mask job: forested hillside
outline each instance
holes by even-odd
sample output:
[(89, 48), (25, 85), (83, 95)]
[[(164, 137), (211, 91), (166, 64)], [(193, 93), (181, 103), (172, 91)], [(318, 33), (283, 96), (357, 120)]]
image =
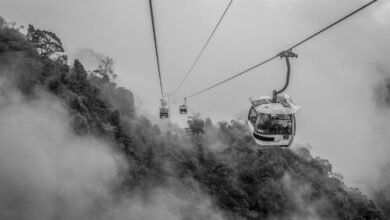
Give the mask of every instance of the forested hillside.
[[(332, 166), (327, 159), (313, 158), (306, 146), (295, 146), (294, 150), (288, 149), (259, 149), (252, 141), (246, 130), (245, 125), (237, 121), (215, 123), (208, 119), (194, 118), (190, 126), (191, 132), (179, 131), (162, 132), (158, 126), (152, 124), (147, 118), (136, 112), (131, 88), (118, 87), (113, 80), (116, 76), (110, 68), (110, 61), (92, 71), (86, 71), (79, 60), (67, 60), (61, 41), (54, 33), (29, 26), (26, 35), (0, 17), (0, 74), (1, 84), (0, 92), (3, 96), (10, 87), (21, 93), (25, 102), (31, 102), (42, 97), (41, 92), (55, 97), (67, 111), (71, 118), (70, 125), (77, 137), (94, 137), (107, 143), (113, 151), (125, 158), (127, 168), (122, 171), (118, 177), (120, 183), (113, 188), (114, 200), (125, 200), (135, 194), (148, 197), (157, 189), (169, 189), (184, 197), (196, 198), (196, 205), (186, 203), (173, 212), (180, 212), (180, 219), (332, 219), (359, 220), (387, 219), (372, 201), (355, 188), (347, 188), (339, 174), (332, 173)], [(9, 208), (18, 207), (18, 212), (23, 212), (26, 206), (18, 206), (14, 203), (23, 203), (24, 196), (14, 201), (1, 200), (1, 205)], [(64, 211), (54, 209), (49, 212), (61, 219), (78, 219), (71, 217), (63, 217)], [(8, 104), (0, 98), (0, 111)], [(145, 219), (168, 219), (159, 215)], [(203, 210), (204, 205), (215, 214)], [(18, 219), (34, 219), (26, 215)], [(148, 205), (150, 211), (157, 204)], [(130, 219), (144, 219), (133, 216)], [(117, 219), (128, 219), (126, 216)]]

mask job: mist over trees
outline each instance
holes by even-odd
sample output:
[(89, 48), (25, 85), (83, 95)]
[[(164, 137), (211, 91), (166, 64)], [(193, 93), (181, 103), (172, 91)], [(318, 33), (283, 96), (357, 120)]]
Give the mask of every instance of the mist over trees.
[[(137, 192), (146, 197), (157, 188), (174, 188), (187, 196), (195, 194), (204, 194), (211, 202), (212, 209), (221, 214), (224, 219), (343, 219), (347, 220), (374, 219), (382, 220), (389, 218), (388, 198), (378, 193), (377, 200), (382, 213), (376, 204), (356, 188), (349, 188), (344, 184), (340, 175), (332, 172), (332, 166), (328, 160), (311, 156), (310, 151), (304, 146), (298, 146), (294, 149), (259, 149), (252, 141), (244, 125), (237, 121), (213, 123), (210, 119), (195, 117), (189, 122), (189, 132), (181, 131), (172, 131), (162, 132), (158, 126), (153, 124), (145, 117), (136, 112), (133, 95), (130, 90), (116, 85), (112, 80), (117, 76), (114, 72), (112, 59), (108, 58), (92, 72), (88, 72), (80, 61), (74, 60), (70, 66), (65, 56), (61, 41), (54, 33), (37, 29), (30, 25), (26, 36), (0, 18), (0, 78), (4, 79), (24, 95), (27, 101), (37, 99), (37, 91), (43, 90), (57, 98), (72, 117), (70, 124), (75, 134), (81, 137), (92, 136), (109, 143), (113, 150), (123, 156), (129, 168), (121, 174), (120, 185), (114, 189), (118, 199), (123, 199)], [(183, 208), (182, 219), (209, 219), (209, 214)]]
[[(374, 199), (378, 206), (384, 213), (388, 219), (390, 216), (390, 163), (389, 163), (383, 167), (382, 166), (381, 173), (381, 178), (374, 191)], [(379, 107), (385, 109), (387, 112), (390, 107), (390, 78), (387, 78), (383, 83), (378, 86), (377, 91), (377, 100)]]

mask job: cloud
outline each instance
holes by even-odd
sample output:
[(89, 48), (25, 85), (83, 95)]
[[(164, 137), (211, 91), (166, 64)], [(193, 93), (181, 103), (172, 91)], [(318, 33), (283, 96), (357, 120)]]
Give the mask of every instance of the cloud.
[(0, 94), (0, 219), (14, 220), (85, 219), (141, 220), (186, 219), (205, 219), (220, 220), (224, 217), (213, 205), (212, 201), (198, 190), (185, 188), (180, 182), (152, 189), (144, 190), (140, 189), (125, 193), (120, 190), (124, 174), (130, 169), (124, 159), (102, 140), (92, 137), (75, 135), (69, 123), (71, 118), (59, 100), (44, 92), (38, 91), (37, 97), (33, 99), (24, 97), (2, 80)]
[(2, 90), (0, 101), (0, 201), (0, 219), (92, 219), (94, 210), (99, 210), (102, 205), (111, 199), (111, 192), (120, 179), (120, 171), (125, 165), (118, 155), (114, 154), (106, 144), (91, 137), (80, 137), (75, 135), (68, 124), (70, 120), (66, 111), (58, 101), (46, 94), (41, 94), (39, 99), (28, 101), (14, 90), (7, 87), (7, 91)]
[[(319, 210), (328, 210), (326, 211), (332, 210), (331, 204), (324, 198), (320, 198), (314, 201), (310, 199), (313, 193), (313, 189), (309, 185), (300, 183), (296, 181), (287, 173), (286, 173), (281, 180), (282, 184), (286, 189), (291, 199), (296, 210), (292, 213), (286, 213), (288, 214), (280, 219), (299, 220), (306, 219), (315, 220), (319, 220), (323, 219), (319, 213), (318, 214)], [(328, 212), (326, 215), (329, 216), (332, 214)]]
[(223, 220), (224, 218), (221, 212), (214, 208), (212, 202), (204, 196), (206, 195), (194, 193), (190, 191), (177, 193), (177, 190), (166, 188), (157, 188), (147, 192), (147, 196), (145, 193), (138, 193), (118, 206), (120, 210), (126, 210), (125, 212), (121, 211), (115, 212), (114, 219), (127, 219), (136, 220), (140, 219), (157, 220), (164, 220), (169, 219), (173, 220), (190, 219), (198, 219)]

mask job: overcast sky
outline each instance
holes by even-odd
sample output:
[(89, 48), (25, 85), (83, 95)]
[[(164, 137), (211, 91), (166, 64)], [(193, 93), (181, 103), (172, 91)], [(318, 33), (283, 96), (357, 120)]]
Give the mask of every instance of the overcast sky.
[[(390, 122), (388, 110), (380, 109), (376, 104), (375, 89), (382, 80), (390, 75), (389, 53), (390, 49), (390, 1), (382, 0), (337, 26), (296, 49), (299, 58), (292, 61), (292, 77), (290, 86), (287, 91), (302, 109), (297, 115), (298, 125), (297, 143), (307, 143), (311, 145), (315, 154), (330, 160), (336, 172), (342, 173), (349, 184), (357, 185), (368, 190), (376, 180), (381, 166), (389, 161)], [(65, 0), (0, 0), (0, 15), (9, 21), (24, 25), (31, 23), (37, 27), (55, 32), (62, 40), (69, 55), (79, 49), (88, 48), (114, 58), (119, 79), (119, 84), (133, 91), (142, 101), (142, 107), (156, 115), (160, 97), (149, 9), (147, 0)], [(198, 64), (176, 98), (191, 94), (247, 68), (287, 48), (323, 27), (369, 1), (362, 0), (235, 0)], [(230, 0), (155, 0), (154, 5), (164, 89), (169, 93), (182, 79)], [(283, 86), (286, 66), (283, 60), (277, 59), (209, 92), (189, 100), (190, 111), (199, 113), (214, 120), (227, 120), (247, 110), (249, 106), (248, 98), (253, 95), (271, 95), (273, 90)], [(172, 97), (173, 121), (183, 122), (185, 118), (178, 115), (176, 107), (182, 100)]]

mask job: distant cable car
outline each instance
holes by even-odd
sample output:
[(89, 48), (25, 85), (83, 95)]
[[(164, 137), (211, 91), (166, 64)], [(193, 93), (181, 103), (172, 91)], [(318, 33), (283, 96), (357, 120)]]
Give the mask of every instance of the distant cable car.
[(290, 146), (293, 142), (296, 129), (296, 123), (295, 114), (299, 109), (299, 107), (294, 105), (291, 100), (290, 96), (285, 94), (283, 95), (278, 95), (275, 101), (270, 96), (265, 96), (250, 98), (252, 106), (249, 112), (248, 117), (247, 124), (253, 138), (258, 145), (263, 146), (277, 146), (286, 147)]
[(184, 98), (184, 104), (179, 106), (179, 110), (180, 114), (187, 114), (187, 109), (186, 98)]
[(289, 57), (298, 57), (290, 50), (280, 53), (280, 57), (286, 59), (287, 69), (287, 75), (285, 84), (283, 88), (277, 91), (273, 90), (273, 97), (268, 96), (252, 97), (249, 99), (252, 106), (249, 111), (248, 115), (247, 124), (249, 130), (255, 142), (261, 146), (277, 146), (286, 147), (290, 146), (293, 142), (296, 131), (296, 123), (295, 114), (299, 109), (300, 107), (294, 105), (290, 96), (286, 94), (280, 94), (288, 87), (290, 76), (290, 68)]
[(161, 120), (162, 119), (165, 119), (169, 117), (169, 107), (168, 109), (167, 104), (165, 100), (161, 99), (160, 115)]
[(180, 114), (187, 114), (187, 107), (184, 103), (183, 105), (180, 105), (179, 110)]

